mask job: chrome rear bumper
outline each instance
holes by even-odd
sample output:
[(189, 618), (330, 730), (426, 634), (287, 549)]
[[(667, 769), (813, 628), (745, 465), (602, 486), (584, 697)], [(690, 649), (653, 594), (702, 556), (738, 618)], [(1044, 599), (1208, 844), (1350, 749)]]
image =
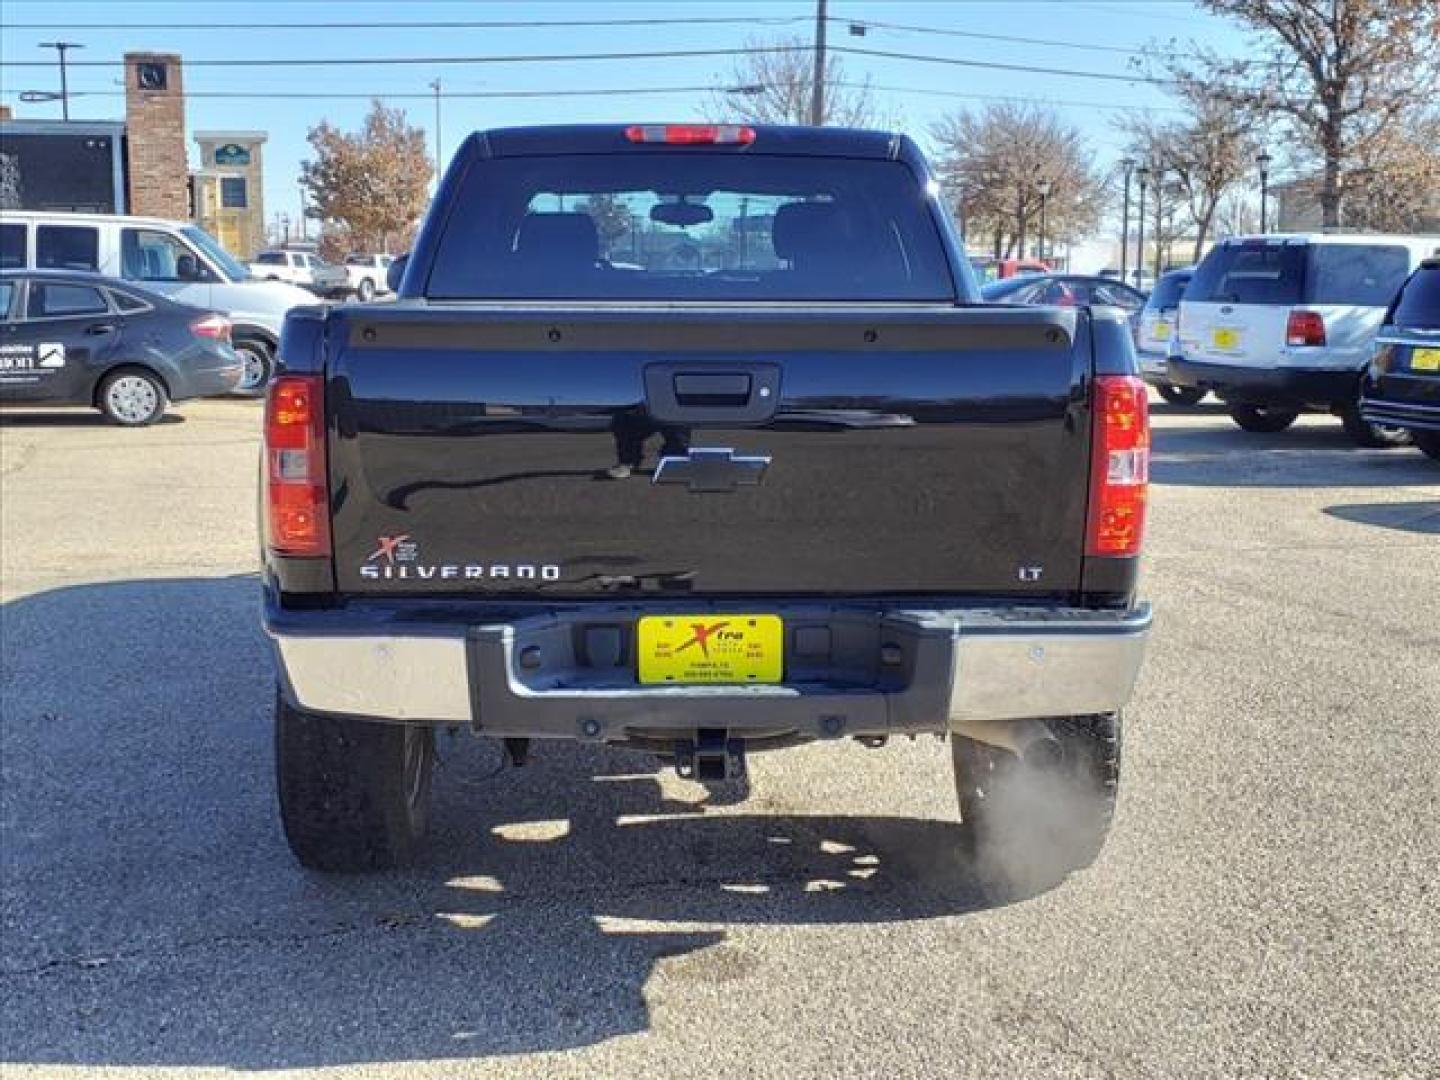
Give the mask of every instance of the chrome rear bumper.
[(1020, 608), (972, 610), (880, 611), (802, 606), (772, 608), (787, 621), (787, 682), (768, 686), (641, 686), (634, 677), (627, 636), (639, 609), (582, 610), (472, 626), (370, 617), (350, 621), (346, 612), (267, 612), (266, 629), (275, 644), (282, 692), (302, 710), (391, 721), (470, 726), (491, 735), (627, 741), (718, 726), (739, 737), (805, 739), (963, 730), (968, 723), (1117, 711), (1128, 702), (1139, 672), (1152, 618), (1148, 603), (1126, 611)]

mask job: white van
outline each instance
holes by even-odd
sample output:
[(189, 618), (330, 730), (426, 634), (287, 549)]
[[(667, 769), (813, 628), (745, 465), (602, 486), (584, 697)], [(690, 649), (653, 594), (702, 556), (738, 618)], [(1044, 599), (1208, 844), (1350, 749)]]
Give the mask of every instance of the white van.
[(239, 391), (258, 393), (269, 381), (284, 315), (292, 306), (316, 302), (313, 294), (290, 284), (253, 280), (247, 269), (206, 233), (193, 223), (116, 215), (50, 212), (0, 211), (0, 269), (46, 269), (96, 272), (134, 282), (193, 306), (226, 313), (232, 323), (233, 346), (246, 365)]
[(1279, 234), (1239, 237), (1222, 241), (1201, 261), (1180, 302), (1178, 337), (1180, 356), (1169, 359), (1169, 377), (1174, 384), (1213, 390), (1229, 404), (1232, 419), (1247, 432), (1283, 431), (1308, 407), (1334, 412), (1354, 440), (1362, 446), (1402, 446), (1409, 438), (1405, 430), (1367, 423), (1359, 413), (1360, 375), (1368, 360), (1371, 343), (1395, 294), (1422, 260), (1440, 250), (1440, 237), (1346, 234)]

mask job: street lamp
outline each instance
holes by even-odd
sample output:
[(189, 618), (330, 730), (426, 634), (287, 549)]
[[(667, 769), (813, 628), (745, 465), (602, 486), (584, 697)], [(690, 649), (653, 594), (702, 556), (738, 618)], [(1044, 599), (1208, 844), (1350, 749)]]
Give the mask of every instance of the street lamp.
[(1035, 185), (1041, 201), (1040, 207), (1039, 258), (1043, 263), (1046, 257), (1047, 206), (1048, 199), (1053, 187), (1050, 180), (1041, 180)]
[(1132, 175), (1136, 162), (1133, 158), (1127, 157), (1121, 160), (1120, 164), (1124, 172), (1124, 191), (1122, 205), (1121, 263), (1120, 274), (1122, 282), (1127, 280), (1128, 262), (1128, 240), (1130, 189)]
[(1260, 186), (1260, 231), (1263, 235), (1267, 231), (1267, 203), (1269, 167), (1273, 160), (1272, 156), (1266, 151), (1262, 151), (1255, 159), (1259, 168)]
[(69, 121), (68, 105), (68, 85), (66, 63), (66, 54), (68, 50), (83, 48), (83, 44), (65, 41), (39, 42), (39, 47), (57, 49), (61, 83), (60, 98), (62, 105), (62, 120)]
[(1138, 182), (1137, 245), (1137, 272), (1135, 284), (1138, 288), (1143, 277), (1144, 255), (1145, 195), (1146, 187), (1152, 171), (1148, 167), (1142, 164), (1136, 172), (1136, 178)]

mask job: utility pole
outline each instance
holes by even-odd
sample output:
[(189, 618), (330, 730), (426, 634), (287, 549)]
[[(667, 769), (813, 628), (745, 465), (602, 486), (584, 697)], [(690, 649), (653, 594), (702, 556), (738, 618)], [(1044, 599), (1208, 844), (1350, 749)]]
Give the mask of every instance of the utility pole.
[(441, 105), (442, 82), (438, 77), (429, 85), (434, 92), (435, 108), (435, 179), (437, 190), (443, 165), (442, 160)]
[(39, 43), (41, 47), (57, 49), (60, 74), (61, 86), (62, 117), (64, 121), (69, 121), (68, 98), (68, 83), (66, 63), (66, 54), (68, 50), (83, 48), (83, 44), (65, 41)]
[(825, 80), (826, 54), (827, 0), (817, 0), (814, 57), (814, 68), (810, 114), (810, 123), (814, 126), (823, 126), (825, 111), (824, 84)]
[(298, 221), (300, 232), (300, 238), (303, 242), (308, 239), (307, 232), (306, 211), (305, 187), (302, 181), (298, 188), (300, 199)]

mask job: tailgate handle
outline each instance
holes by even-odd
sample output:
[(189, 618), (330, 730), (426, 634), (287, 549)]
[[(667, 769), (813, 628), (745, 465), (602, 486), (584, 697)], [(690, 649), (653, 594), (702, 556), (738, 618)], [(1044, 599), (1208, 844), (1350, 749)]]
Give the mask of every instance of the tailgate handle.
[(778, 364), (767, 362), (729, 362), (710, 367), (691, 361), (650, 364), (644, 369), (645, 411), (658, 423), (692, 427), (698, 425), (723, 426), (737, 424), (756, 425), (768, 423), (774, 416), (781, 399), (781, 370)]
[(752, 386), (751, 375), (743, 373), (728, 373), (724, 374), (677, 374), (674, 378), (674, 390), (676, 403), (685, 408), (704, 407), (743, 407), (749, 402)]

